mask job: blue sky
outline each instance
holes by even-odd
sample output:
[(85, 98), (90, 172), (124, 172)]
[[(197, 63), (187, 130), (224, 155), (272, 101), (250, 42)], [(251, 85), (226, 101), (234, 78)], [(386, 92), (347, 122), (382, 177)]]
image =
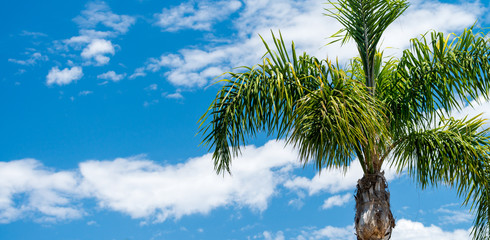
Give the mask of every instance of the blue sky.
[[(211, 102), (219, 87), (211, 84), (216, 76), (234, 67), (258, 63), (264, 52), (258, 33), (270, 40), (270, 30), (281, 31), (287, 41), (294, 40), (298, 49), (321, 58), (328, 56), (344, 63), (356, 54), (354, 46), (325, 45), (331, 35), (341, 28), (337, 22), (322, 15), (326, 6), (322, 0), (274, 1), (243, 0), (211, 1), (165, 1), (143, 0), (111, 1), (19, 1), (2, 1), (0, 9), (1, 26), (0, 49), (0, 113), (0, 239), (114, 239), (118, 240), (161, 239), (353, 239), (354, 186), (362, 171), (355, 163), (345, 174), (336, 170), (327, 170), (318, 175), (312, 166), (300, 167), (295, 149), (263, 136), (251, 140), (241, 156), (233, 162), (232, 176), (218, 176), (214, 173), (210, 154), (200, 145), (197, 122)], [(392, 239), (468, 239), (473, 217), (452, 189), (442, 186), (421, 191), (404, 173), (398, 174), (387, 168), (386, 175), (390, 183), (393, 211), (398, 223)], [(458, 32), (475, 23), (488, 27), (488, 4), (483, 1), (432, 1), (412, 1), (409, 10), (386, 31), (383, 42), (386, 54), (397, 56), (408, 46), (409, 39), (433, 29), (445, 32)], [(453, 116), (460, 117), (482, 113), (489, 118), (487, 102), (473, 108), (467, 107)]]

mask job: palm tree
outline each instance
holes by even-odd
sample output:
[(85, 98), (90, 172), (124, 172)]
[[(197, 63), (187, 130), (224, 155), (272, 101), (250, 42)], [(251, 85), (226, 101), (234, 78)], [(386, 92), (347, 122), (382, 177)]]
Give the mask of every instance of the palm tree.
[(321, 60), (306, 54), (297, 55), (293, 44), (288, 51), (281, 35), (273, 37), (275, 52), (264, 42), (267, 52), (261, 63), (251, 67), (241, 67), (235, 72), (227, 73), (227, 78), (219, 82), (224, 83), (207, 111), (200, 120), (200, 130), (203, 134), (203, 143), (214, 150), (213, 159), (217, 173), (230, 172), (231, 159), (239, 155), (241, 146), (246, 144), (248, 138), (261, 131), (280, 139), (284, 138), (299, 151), (299, 160), (306, 165), (312, 161), (319, 172), (324, 168), (346, 168), (357, 158), (365, 174), (358, 182), (356, 196), (355, 230), (358, 240), (390, 239), (395, 223), (390, 207), (390, 196), (382, 167), (387, 164), (407, 173), (423, 188), (442, 184), (454, 187), (465, 205), (470, 205), (475, 215), (473, 233), (474, 239), (490, 239), (490, 146), (489, 129), (485, 127), (486, 120), (479, 116), (471, 118), (455, 119), (450, 116), (451, 111), (458, 110), (475, 100), (488, 100), (490, 95), (490, 48), (487, 35), (467, 28), (460, 35), (431, 32), (411, 41), (411, 48), (404, 51), (400, 58), (383, 58), (382, 52), (376, 50), (385, 29), (407, 9), (408, 3), (404, 0), (340, 0), (330, 4), (327, 15), (338, 20), (345, 27), (336, 35), (342, 43), (353, 39), (357, 45), (359, 55), (343, 67), (327, 59)]

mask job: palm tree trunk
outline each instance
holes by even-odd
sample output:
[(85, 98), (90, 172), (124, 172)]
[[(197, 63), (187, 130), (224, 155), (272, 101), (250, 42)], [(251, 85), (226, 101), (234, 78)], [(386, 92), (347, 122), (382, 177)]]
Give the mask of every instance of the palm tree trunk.
[(357, 238), (359, 240), (387, 240), (391, 238), (392, 229), (395, 227), (395, 222), (390, 207), (390, 193), (388, 192), (386, 180), (384, 176), (384, 172), (373, 174), (365, 174), (358, 182), (356, 196), (356, 207), (355, 226)]

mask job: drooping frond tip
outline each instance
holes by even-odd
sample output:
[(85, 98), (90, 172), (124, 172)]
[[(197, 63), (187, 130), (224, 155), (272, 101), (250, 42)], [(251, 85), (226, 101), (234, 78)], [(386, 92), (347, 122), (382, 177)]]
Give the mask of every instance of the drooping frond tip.
[(419, 126), (400, 138), (394, 150), (393, 163), (400, 171), (406, 169), (409, 174), (424, 188), (428, 186), (442, 184), (455, 187), (459, 196), (463, 197), (465, 204), (469, 204), (475, 215), (474, 226), (472, 231), (474, 240), (488, 239), (490, 226), (490, 135), (490, 129), (484, 126), (488, 123), (486, 119), (482, 119), (480, 114), (473, 118), (453, 119), (455, 118), (442, 119), (438, 127)]
[(305, 54), (298, 56), (292, 43), (291, 49), (287, 49), (281, 35), (277, 37), (273, 35), (274, 49), (273, 51), (264, 40), (266, 51), (262, 64), (258, 64), (252, 67), (243, 67), (227, 74), (228, 78), (221, 81), (225, 85), (220, 89), (210, 107), (200, 120), (200, 129), (204, 139), (202, 143), (214, 149), (213, 157), (215, 169), (218, 173), (229, 172), (232, 158), (239, 155), (241, 146), (246, 145), (246, 137), (253, 136), (260, 131), (275, 135), (279, 138), (286, 135), (292, 127), (292, 116), (298, 99), (302, 97), (307, 89), (319, 89), (319, 82), (314, 76), (319, 75), (318, 69), (314, 66), (320, 61)]

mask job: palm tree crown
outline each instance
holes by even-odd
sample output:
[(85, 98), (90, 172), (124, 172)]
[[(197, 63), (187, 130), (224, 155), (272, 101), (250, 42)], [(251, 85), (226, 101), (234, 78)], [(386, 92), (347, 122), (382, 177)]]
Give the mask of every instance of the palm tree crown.
[(385, 29), (408, 8), (406, 0), (340, 0), (330, 5), (326, 15), (338, 20), (345, 27), (335, 35), (343, 43), (351, 39), (355, 41), (359, 55), (344, 67), (327, 59), (320, 60), (305, 53), (298, 55), (293, 44), (288, 50), (281, 36), (273, 36), (275, 51), (264, 41), (267, 53), (262, 62), (252, 67), (244, 67), (235, 72), (227, 73), (227, 78), (220, 81), (224, 84), (209, 108), (200, 121), (205, 144), (212, 148), (215, 168), (218, 173), (229, 172), (232, 158), (240, 153), (240, 147), (260, 130), (279, 138), (283, 138), (299, 149), (299, 159), (305, 164), (313, 162), (317, 168), (345, 168), (357, 157), (366, 175), (379, 174), (385, 160), (400, 171), (406, 170), (422, 188), (439, 184), (453, 185), (466, 204), (470, 204), (475, 216), (473, 234), (474, 239), (490, 239), (490, 147), (489, 128), (485, 127), (486, 120), (479, 116), (471, 118), (455, 119), (450, 116), (451, 111), (458, 110), (475, 100), (488, 100), (490, 91), (490, 45), (486, 34), (466, 28), (460, 35), (430, 32), (417, 39), (412, 39), (410, 49), (405, 50), (400, 58), (385, 59), (377, 47)]

